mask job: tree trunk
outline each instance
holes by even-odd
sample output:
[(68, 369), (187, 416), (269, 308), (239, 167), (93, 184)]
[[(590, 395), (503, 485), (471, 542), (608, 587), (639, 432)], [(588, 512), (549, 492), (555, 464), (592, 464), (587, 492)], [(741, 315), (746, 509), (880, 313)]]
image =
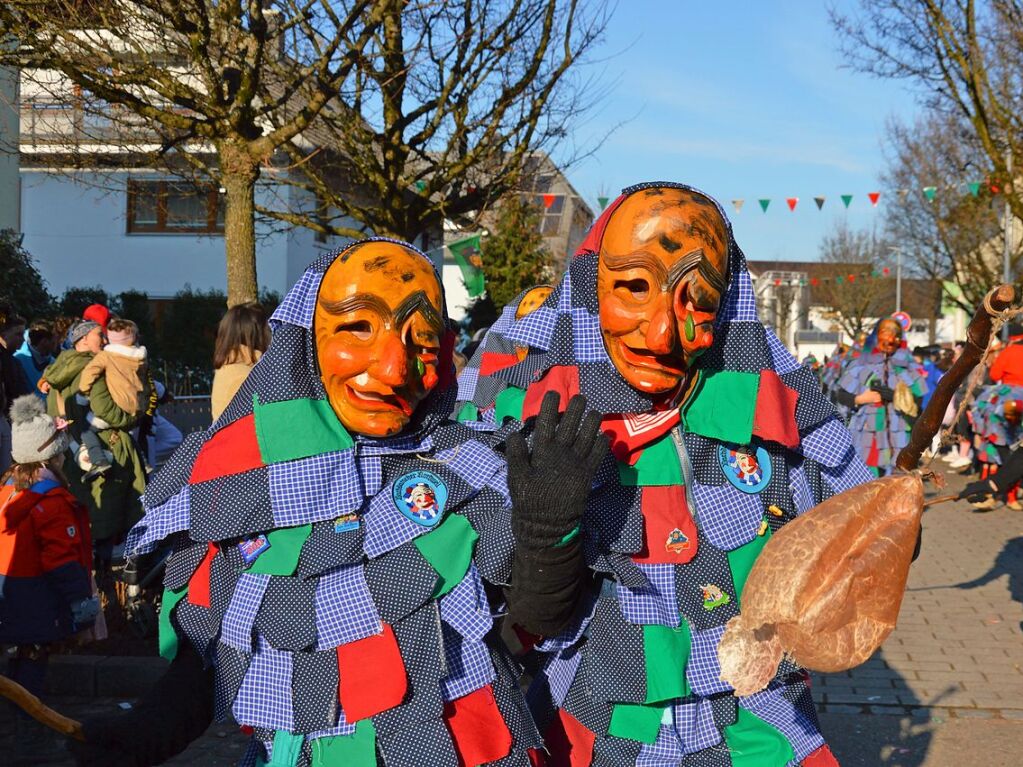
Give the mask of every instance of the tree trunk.
[(227, 303), (229, 307), (257, 300), (258, 290), (255, 243), (255, 213), (254, 194), (256, 181), (259, 176), (259, 168), (245, 147), (227, 143), (219, 148), (222, 183), (226, 193), (225, 240), (227, 283)]

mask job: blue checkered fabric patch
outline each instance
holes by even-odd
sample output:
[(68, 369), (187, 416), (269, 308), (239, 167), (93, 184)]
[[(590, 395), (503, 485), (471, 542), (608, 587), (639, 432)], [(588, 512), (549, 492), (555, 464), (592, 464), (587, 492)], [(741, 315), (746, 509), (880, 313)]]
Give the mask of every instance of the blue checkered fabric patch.
[(363, 489), (354, 465), (352, 450), (322, 454), (302, 459), (269, 465), (269, 489), (275, 527), (290, 527), (333, 518), (359, 509), (363, 502)]
[(493, 625), (493, 619), (490, 607), (481, 578), (475, 564), (471, 564), (465, 578), (453, 589), (440, 599), (439, 607), (442, 620), (466, 639), (481, 640), (489, 632)]
[(756, 537), (763, 515), (763, 506), (758, 495), (743, 492), (729, 484), (711, 486), (693, 483), (691, 488), (695, 505), (694, 516), (700, 529), (716, 548), (726, 551), (732, 550), (751, 541)]
[(257, 635), (257, 652), (253, 655), (247, 672), (232, 707), (234, 718), (240, 723), (261, 727), (291, 731), (294, 727), (292, 700), (292, 656), (290, 652), (274, 650), (263, 638)]
[(874, 479), (874, 476), (854, 450), (850, 448), (844, 461), (838, 467), (832, 468), (825, 466), (821, 466), (821, 474), (825, 481), (837, 494)]
[(797, 370), (800, 366), (799, 362), (795, 358), (772, 330), (766, 330), (766, 337), (768, 348), (770, 352), (774, 370), (780, 375)]
[[(753, 713), (783, 733), (792, 745), (797, 760), (801, 760), (825, 744), (815, 721), (811, 721), (788, 700), (784, 697), (781, 684), (771, 684), (767, 689), (753, 695), (739, 698), (739, 705)], [(804, 684), (800, 681), (794, 684)]]
[[(505, 471), (503, 460), (493, 451), (481, 442), (474, 440), (469, 440), (451, 449), (437, 453), (434, 460), (444, 464), (466, 481), (469, 485), (478, 490), (491, 484), (490, 480), (496, 475)], [(503, 483), (499, 481), (493, 484), (497, 489), (506, 484), (506, 479)]]
[(515, 323), (505, 334), (508, 339), (523, 345), (545, 350), (549, 348), (549, 341), (554, 330), (557, 319), (557, 311), (550, 307), (542, 306)]
[(679, 627), (681, 619), (676, 604), (674, 564), (636, 564), (650, 582), (648, 587), (633, 589), (618, 584), (617, 591), (623, 617), (632, 624), (652, 624)]
[(590, 313), (585, 308), (573, 308), (571, 312), (573, 335), (573, 346), (575, 361), (580, 363), (591, 362), (605, 362), (609, 360), (604, 345), (598, 316)]
[(672, 728), (662, 725), (655, 743), (643, 745), (636, 759), (636, 767), (677, 767), (684, 754), (677, 736)]
[(848, 453), (852, 443), (849, 433), (837, 418), (832, 417), (824, 422), (801, 438), (801, 451), (803, 455), (816, 461), (824, 466), (837, 467), (848, 457)]
[(312, 330), (317, 296), (324, 273), (316, 271), (305, 271), (270, 317), (270, 322), (274, 325), (286, 323)]
[(127, 556), (139, 556), (153, 551), (158, 543), (176, 532), (188, 529), (190, 518), (190, 487), (186, 485), (175, 495), (155, 509), (148, 510), (144, 517), (130, 530), (125, 543), (125, 552)]
[[(328, 737), (345, 736), (354, 734), (356, 730), (356, 725), (348, 723), (345, 719), (343, 711), (340, 711), (340, 720), (338, 724), (330, 728), (316, 731), (307, 735), (307, 740), (314, 741), (317, 739)], [(315, 750), (315, 743), (313, 747)]]
[(457, 380), (458, 392), (458, 400), (461, 402), (468, 402), (474, 399), (476, 389), (479, 377), (479, 368), (473, 367), (465, 367), (459, 375)]
[(320, 576), (317, 582), (315, 600), (317, 650), (329, 649), (377, 634), (382, 631), (381, 619), (370, 594), (362, 565), (352, 565), (338, 568)]
[[(742, 268), (730, 281), (723, 311), (719, 316), (719, 321), (729, 322), (738, 321), (759, 321), (756, 311), (756, 303), (751, 281), (748, 272), (745, 268), (745, 260), (739, 252), (739, 258), (741, 262)], [(730, 259), (733, 270), (737, 262), (734, 253)]]
[(797, 514), (802, 514), (815, 506), (817, 502), (814, 497), (812, 489), (802, 466), (795, 466), (790, 469), (789, 480), (790, 478), (790, 487)]
[(717, 647), (726, 627), (722, 625), (702, 631), (692, 631), (692, 646), (686, 673), (687, 678), (693, 691), (702, 696), (709, 696), (716, 693), (728, 691), (732, 689), (728, 684), (720, 679), (721, 671), (717, 653)]
[(722, 739), (720, 731), (715, 724), (712, 704), (709, 699), (703, 698), (688, 702), (677, 702), (673, 707), (674, 728), (681, 742), (683, 753), (694, 753), (718, 744)]
[(543, 670), (551, 696), (555, 704), (561, 706), (575, 677), (581, 661), (581, 654), (576, 648), (569, 648), (551, 656), (545, 665)]
[(270, 579), (270, 575), (241, 573), (224, 616), (221, 627), (221, 641), (239, 650), (251, 653), (253, 649), (253, 627)]
[(442, 698), (449, 701), (462, 697), (494, 681), (496, 674), (487, 645), (482, 641), (466, 638), (444, 624), (443, 631), (446, 664), (449, 674), (440, 681)]

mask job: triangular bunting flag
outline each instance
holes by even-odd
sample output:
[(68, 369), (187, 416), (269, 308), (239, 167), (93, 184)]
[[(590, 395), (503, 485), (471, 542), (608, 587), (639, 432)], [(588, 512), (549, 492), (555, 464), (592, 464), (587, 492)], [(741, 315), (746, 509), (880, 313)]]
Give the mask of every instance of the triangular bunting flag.
[(868, 197), (873, 207), (877, 207), (879, 200), (880, 196), (880, 192), (868, 192)]
[(927, 186), (922, 189), (924, 195), (929, 201), (933, 201), (935, 197), (937, 189), (935, 186)]
[(850, 194), (841, 194), (841, 198), (845, 208), (848, 208), (854, 196)]
[(763, 198), (758, 200), (760, 206), (763, 212), (766, 213), (769, 205), (771, 201), (770, 198)]
[(903, 200), (908, 196), (909, 190), (907, 189), (899, 189), (898, 192), (900, 199)]
[(825, 196), (814, 196), (814, 200), (818, 209), (821, 210), (826, 200)]
[(551, 207), (555, 199), (555, 194), (542, 194), (543, 200), (544, 208), (548, 209)]
[(605, 209), (608, 203), (609, 198), (606, 196), (599, 196), (597, 199), (601, 212)]
[(426, 186), (426, 182), (423, 180), (419, 180), (414, 183), (417, 191), (421, 192), (425, 190)]
[(979, 193), (980, 183), (978, 182), (972, 182), (967, 184), (969, 191), (972, 196), (977, 197)]
[(734, 199), (731, 201), (734, 209), (736, 213), (740, 213), (742, 208), (744, 204), (744, 199), (740, 198), (738, 199)]
[(790, 210), (790, 211), (794, 211), (798, 203), (799, 199), (800, 198), (794, 197), (790, 198), (786, 198), (786, 202)]
[(469, 297), (477, 297), (483, 294), (485, 290), (485, 279), (480, 252), (481, 248), (481, 235), (474, 235), (448, 244), (449, 249), (462, 274), (463, 280)]

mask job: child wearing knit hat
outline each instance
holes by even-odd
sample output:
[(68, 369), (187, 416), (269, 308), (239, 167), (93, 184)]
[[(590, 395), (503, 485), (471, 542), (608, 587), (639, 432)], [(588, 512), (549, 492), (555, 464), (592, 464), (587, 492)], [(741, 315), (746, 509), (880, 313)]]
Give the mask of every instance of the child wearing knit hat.
[[(99, 611), (98, 598), (94, 596), (90, 572), (92, 557), (88, 512), (69, 491), (61, 471), (67, 446), (66, 424), (47, 415), (40, 399), (29, 393), (14, 400), (10, 412), (12, 423), (12, 466), (0, 479), (0, 645), (17, 645), (17, 655), (9, 661), (8, 676), (37, 696), (42, 692), (50, 646), (94, 624)], [(18, 720), (19, 740), (32, 741), (32, 722)]]

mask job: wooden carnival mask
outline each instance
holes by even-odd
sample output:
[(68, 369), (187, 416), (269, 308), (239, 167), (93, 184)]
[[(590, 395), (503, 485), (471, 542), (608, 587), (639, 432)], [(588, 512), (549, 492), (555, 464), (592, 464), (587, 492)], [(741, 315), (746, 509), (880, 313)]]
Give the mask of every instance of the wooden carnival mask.
[(901, 325), (895, 319), (884, 319), (879, 322), (877, 328), (877, 340), (876, 347), (878, 351), (888, 355), (892, 354), (900, 348), (903, 333)]
[(713, 326), (727, 282), (728, 262), (728, 241), (726, 225), (714, 202), (693, 191), (670, 188), (643, 189), (629, 196), (610, 217), (601, 242), (597, 287), (600, 323), (608, 355), (622, 377), (637, 390), (649, 394), (672, 394), (678, 389), (694, 359), (713, 344)]
[(418, 405), (438, 383), (438, 360), (444, 328), (441, 286), (431, 265), (423, 256), (393, 242), (369, 242), (343, 254), (329, 267), (322, 280), (315, 311), (314, 328), (320, 375), (331, 405), (340, 422), (350, 431), (376, 438), (396, 434), (406, 426)]

